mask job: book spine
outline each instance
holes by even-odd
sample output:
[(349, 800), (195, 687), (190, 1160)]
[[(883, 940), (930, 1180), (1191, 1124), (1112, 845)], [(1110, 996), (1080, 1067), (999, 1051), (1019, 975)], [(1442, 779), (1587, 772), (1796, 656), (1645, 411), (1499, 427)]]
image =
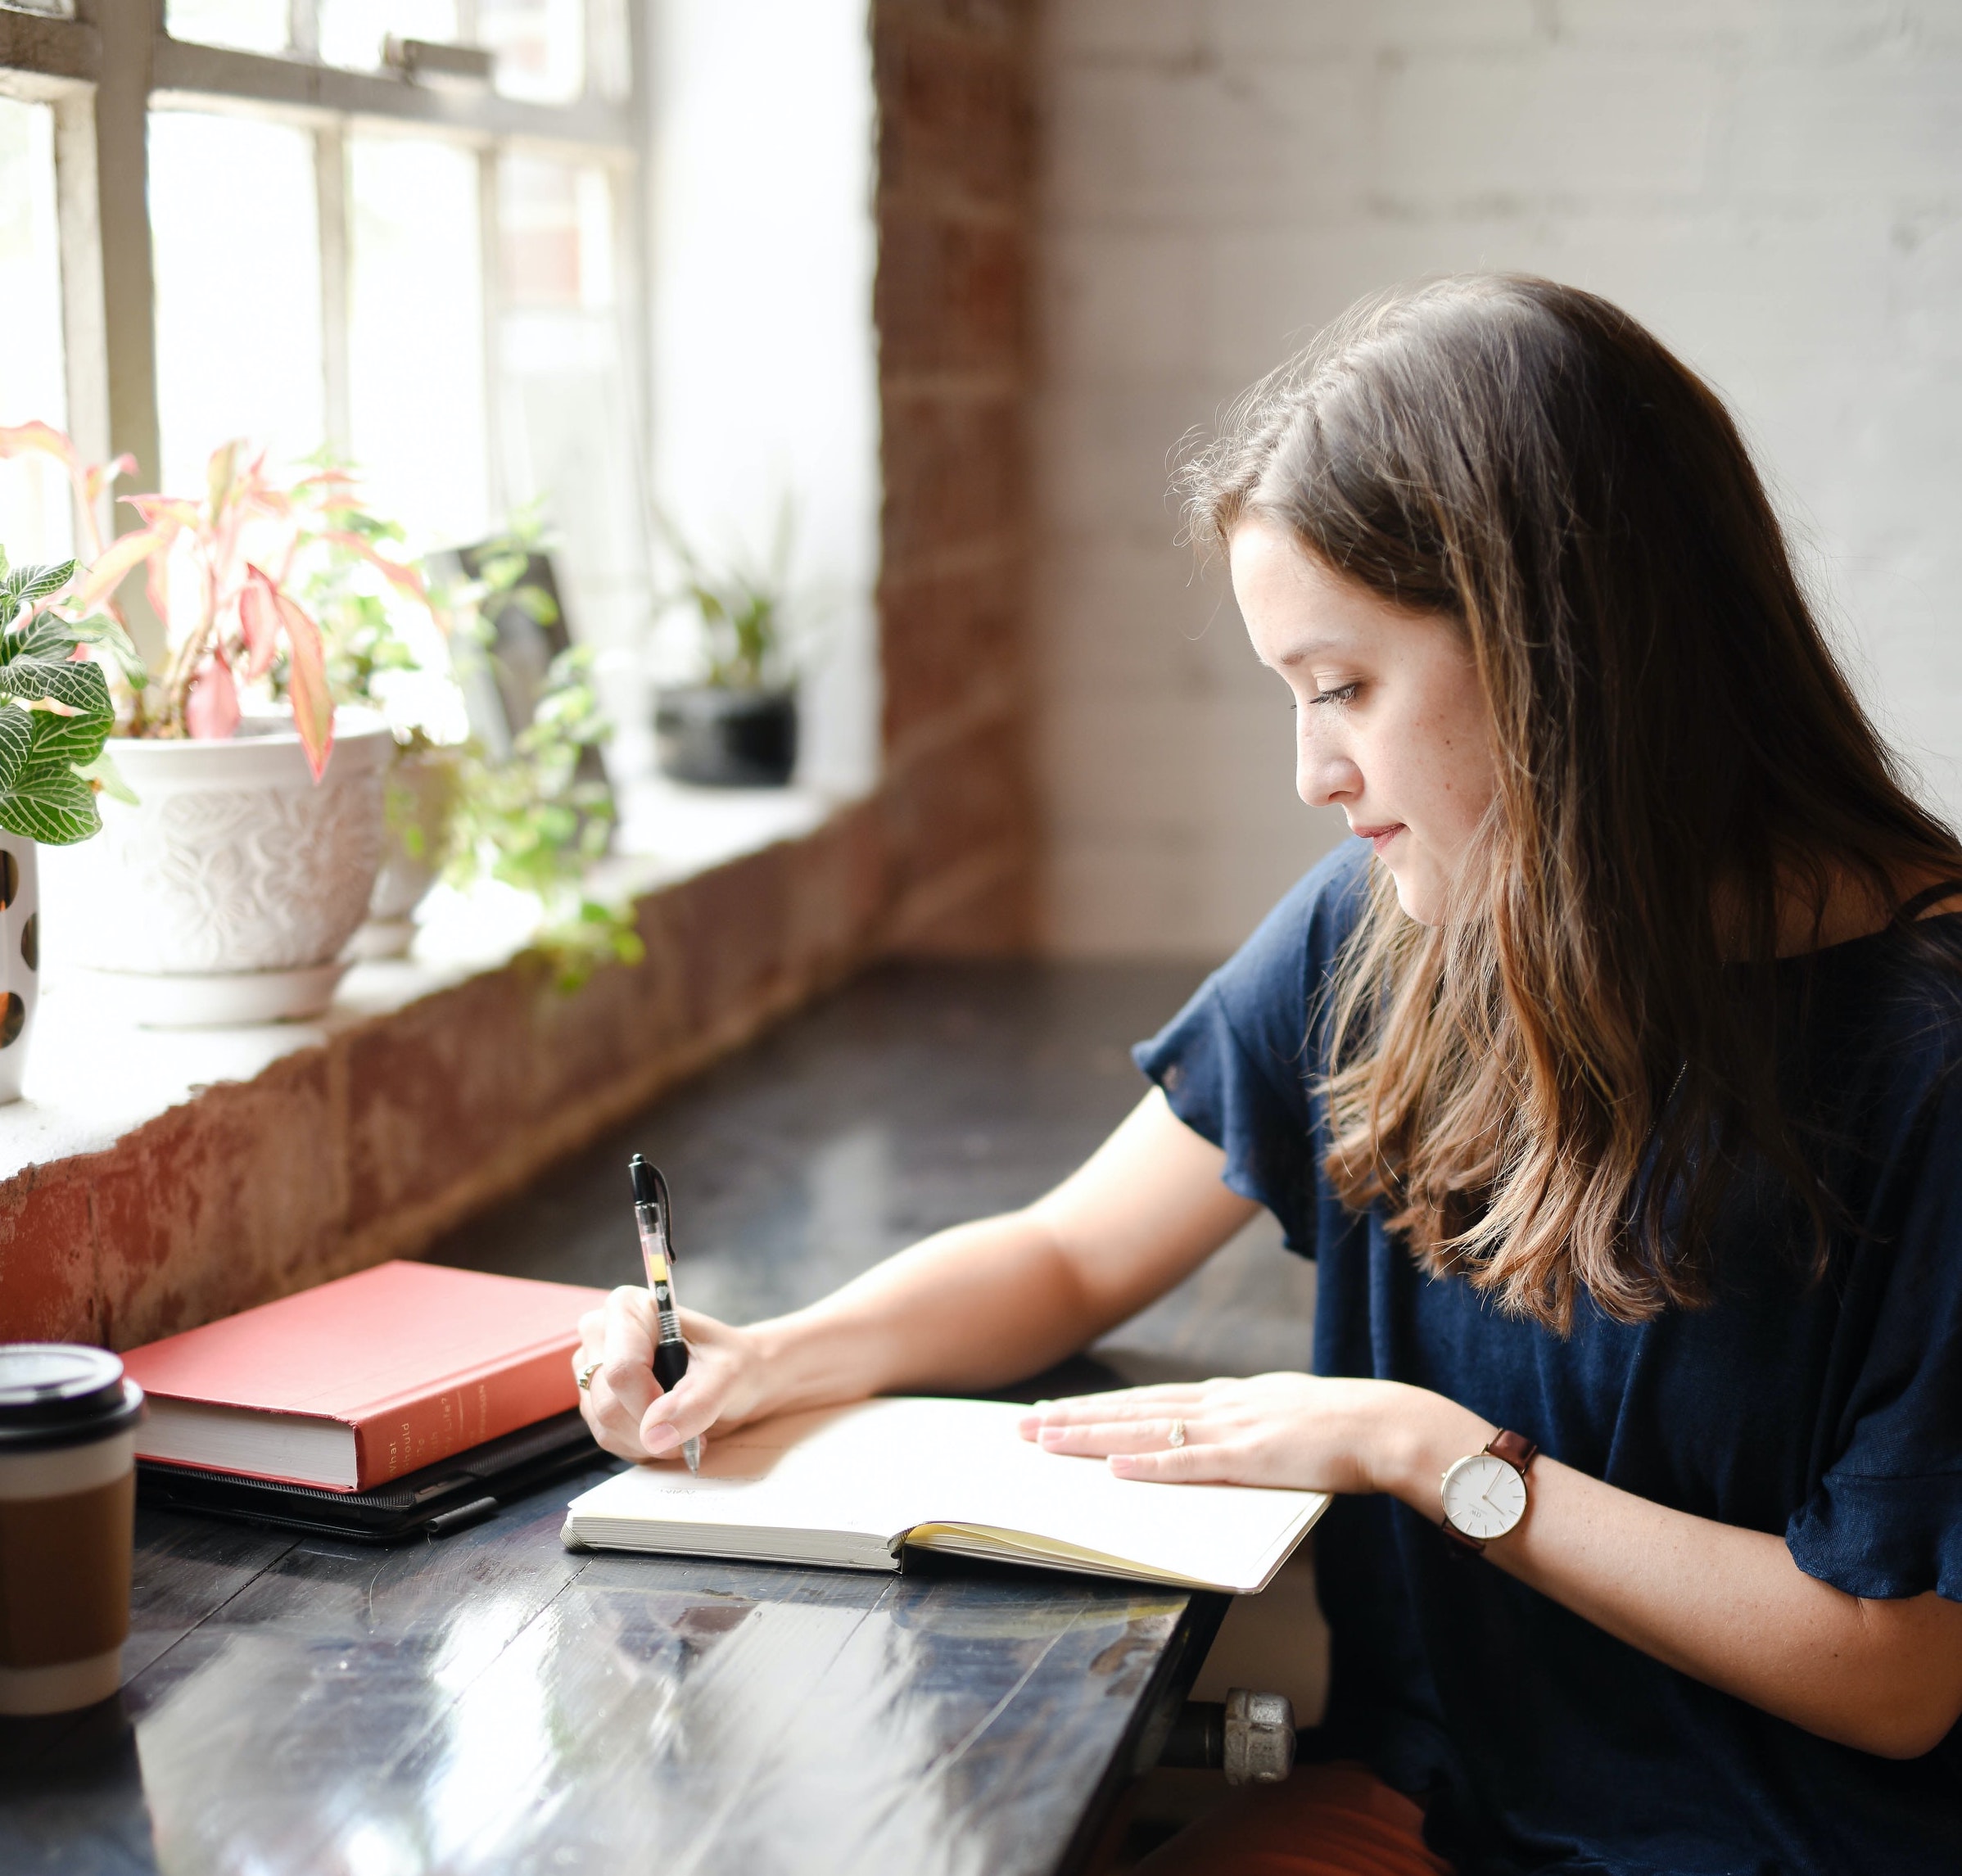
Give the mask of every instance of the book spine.
[(455, 1377), (427, 1394), (397, 1398), (355, 1422), (358, 1489), (364, 1490), (576, 1406), (578, 1397), (570, 1365), (572, 1341), (541, 1349), (518, 1363), (488, 1372)]

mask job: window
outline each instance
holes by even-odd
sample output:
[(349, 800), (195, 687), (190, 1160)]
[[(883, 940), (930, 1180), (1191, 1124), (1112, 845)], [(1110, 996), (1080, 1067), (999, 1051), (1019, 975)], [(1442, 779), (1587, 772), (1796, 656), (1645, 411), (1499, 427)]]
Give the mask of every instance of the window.
[[(477, 540), (522, 510), (535, 510), (555, 534), (572, 621), (589, 643), (623, 644), (646, 619), (644, 456), (635, 294), (635, 120), (629, 0), (167, 0), (158, 29), (147, 6), (102, 7), (93, 25), (36, 0), (39, 19), (7, 36), (0, 102), (0, 423), (39, 418), (73, 431), (88, 454), (135, 454), (140, 485), (196, 491), (211, 449), (238, 435), (287, 463), (326, 447), (359, 466), (376, 511), (403, 522), (418, 550)], [(65, 552), (73, 535), (66, 485), (40, 459), (0, 463), (0, 527), (11, 552)], [(131, 216), (147, 216), (151, 265), (131, 278)], [(97, 229), (120, 269), (104, 291)]]
[[(38, 418), (66, 428), (67, 419), (52, 107), (47, 104), (0, 97), (0, 424), (16, 425)], [(43, 456), (26, 456), (0, 465), (0, 540), (22, 562), (61, 558), (70, 550), (72, 527), (67, 484), (57, 465)]]

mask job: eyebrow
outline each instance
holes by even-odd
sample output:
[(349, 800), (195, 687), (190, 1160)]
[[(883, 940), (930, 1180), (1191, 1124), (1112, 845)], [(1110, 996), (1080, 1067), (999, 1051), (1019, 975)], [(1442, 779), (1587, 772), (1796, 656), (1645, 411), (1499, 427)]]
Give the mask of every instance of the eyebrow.
[(1286, 655), (1273, 662), (1276, 669), (1297, 667), (1322, 654), (1345, 649), (1340, 638), (1322, 635), (1309, 640)]

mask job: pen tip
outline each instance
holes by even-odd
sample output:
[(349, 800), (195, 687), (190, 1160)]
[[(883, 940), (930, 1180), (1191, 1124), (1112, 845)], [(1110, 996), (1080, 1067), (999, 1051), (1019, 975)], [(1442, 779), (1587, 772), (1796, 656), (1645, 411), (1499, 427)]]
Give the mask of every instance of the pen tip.
[(700, 1458), (700, 1442), (698, 1439), (690, 1439), (684, 1443), (683, 1452), (684, 1459), (691, 1476), (698, 1475)]

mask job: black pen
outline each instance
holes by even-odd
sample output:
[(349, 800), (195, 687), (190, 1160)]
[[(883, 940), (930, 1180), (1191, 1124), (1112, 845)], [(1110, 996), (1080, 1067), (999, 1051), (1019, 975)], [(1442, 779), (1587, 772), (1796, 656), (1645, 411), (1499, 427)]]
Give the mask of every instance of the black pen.
[[(657, 1309), (658, 1331), (652, 1370), (664, 1392), (671, 1391), (688, 1371), (689, 1351), (679, 1326), (673, 1282), (671, 1209), (665, 1179), (636, 1152), (630, 1163), (636, 1222), (647, 1283)], [(691, 1476), (699, 1471), (700, 1438), (689, 1438), (682, 1444), (682, 1455)]]

